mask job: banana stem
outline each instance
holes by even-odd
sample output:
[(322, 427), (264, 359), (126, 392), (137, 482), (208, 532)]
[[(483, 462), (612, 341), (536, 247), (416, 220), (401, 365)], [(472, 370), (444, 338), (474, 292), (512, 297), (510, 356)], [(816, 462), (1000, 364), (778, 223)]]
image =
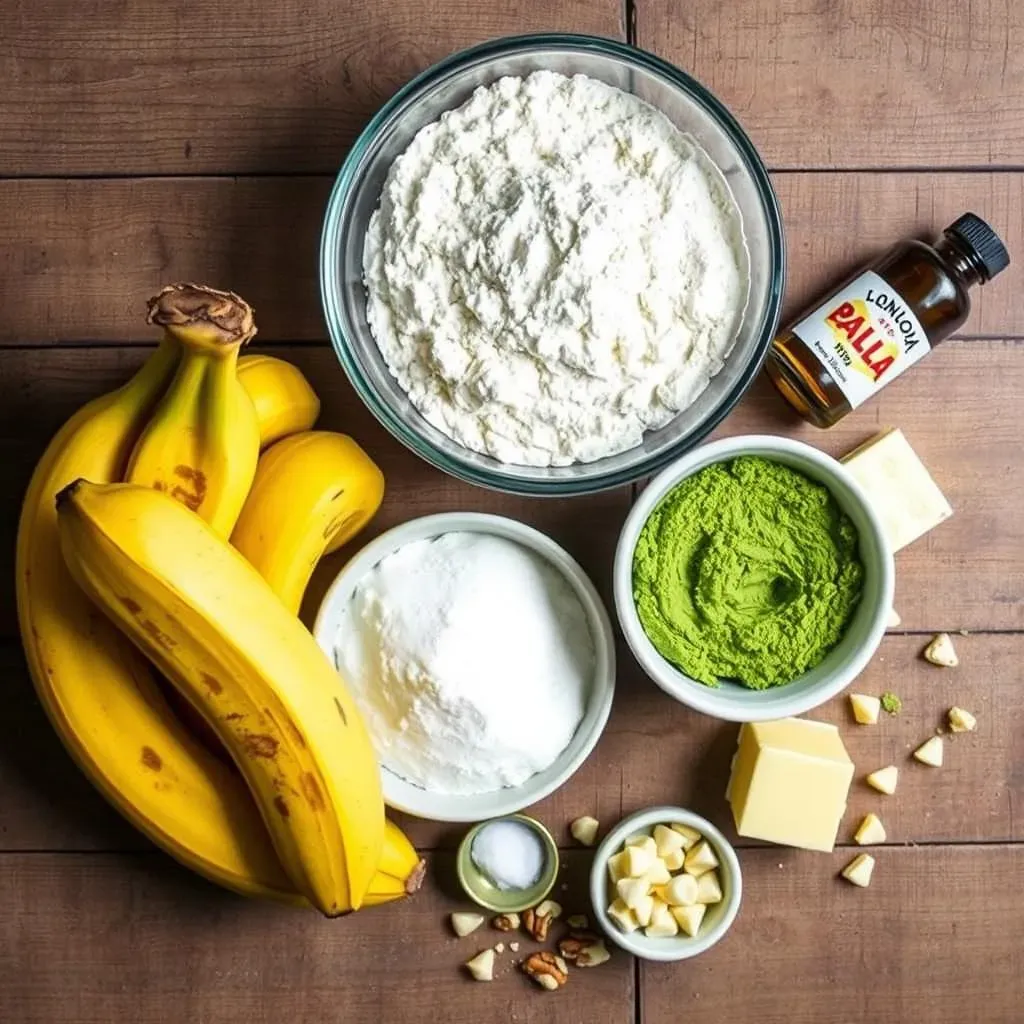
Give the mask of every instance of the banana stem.
[(235, 293), (195, 284), (186, 283), (167, 286), (149, 302), (147, 322), (164, 328), (167, 333), (184, 344), (196, 347), (206, 347), (216, 350), (236, 350), (250, 341), (256, 334), (253, 308)]

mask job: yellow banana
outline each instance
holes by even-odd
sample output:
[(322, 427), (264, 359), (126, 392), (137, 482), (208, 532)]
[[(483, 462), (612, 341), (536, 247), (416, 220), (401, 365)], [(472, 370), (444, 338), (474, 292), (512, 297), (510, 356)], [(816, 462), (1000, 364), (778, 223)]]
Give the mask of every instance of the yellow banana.
[(188, 284), (169, 286), (150, 302), (149, 322), (164, 326), (183, 346), (183, 355), (174, 379), (132, 452), (126, 480), (165, 491), (203, 517), (220, 536), (230, 536), (255, 475), (260, 443), (259, 426), (254, 405), (237, 377), (236, 366), (239, 350), (255, 333), (252, 309), (235, 294)]
[(99, 485), (80, 480), (66, 487), (58, 497), (58, 530), (65, 561), (80, 586), (208, 720), (247, 781), (284, 867), (296, 888), (328, 917), (361, 907), (382, 856), (385, 828), (379, 770), (369, 736), (357, 708), (312, 636), (284, 606), (254, 568), (196, 515), (161, 491), (127, 484)]
[(167, 335), (158, 348), (129, 384), (82, 407), (52, 439), (36, 468), (24, 500), (18, 531), (16, 581), (19, 622), (30, 674), (50, 720), (71, 755), (104, 796), (156, 844), (203, 876), (244, 894), (295, 901), (300, 900), (278, 860), (260, 816), (242, 779), (189, 734), (169, 708), (146, 661), (96, 609), (72, 580), (60, 554), (55, 495), (80, 475), (102, 482), (119, 480), (146, 419), (172, 378), (180, 358), (180, 345)]
[(344, 435), (320, 431), (295, 434), (274, 444), (260, 458), (253, 484), (230, 541), (250, 561), (289, 608), (297, 614), (311, 574), (323, 554), (336, 549), (360, 531), (379, 508), (384, 494), (384, 475), (354, 440)]
[(389, 820), (385, 822), (384, 842), (377, 872), (372, 880), (364, 901), (364, 906), (374, 906), (414, 894), (421, 886), (425, 873), (426, 865), (407, 838), (395, 824)]
[(237, 376), (254, 404), (259, 425), (261, 447), (265, 448), (285, 437), (312, 429), (320, 412), (320, 401), (301, 371), (290, 362), (262, 354), (251, 354), (239, 357), (237, 364)]

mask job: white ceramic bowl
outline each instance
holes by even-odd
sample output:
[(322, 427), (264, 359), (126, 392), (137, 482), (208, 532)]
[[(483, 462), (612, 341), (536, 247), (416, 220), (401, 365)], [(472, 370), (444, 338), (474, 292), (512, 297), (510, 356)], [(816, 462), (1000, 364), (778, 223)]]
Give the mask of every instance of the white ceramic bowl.
[[(728, 931), (737, 915), (742, 897), (742, 874), (735, 850), (718, 829), (703, 817), (685, 809), (671, 806), (661, 806), (642, 811), (625, 818), (606, 837), (596, 851), (591, 871), (590, 888), (594, 914), (602, 929), (612, 941), (628, 952), (644, 959), (659, 961), (678, 961), (698, 955), (717, 943)], [(649, 938), (641, 931), (625, 934), (608, 916), (606, 910), (615, 897), (608, 875), (607, 864), (609, 858), (620, 851), (626, 838), (636, 832), (653, 829), (656, 824), (685, 824), (699, 831), (715, 851), (720, 863), (718, 870), (724, 898), (717, 904), (709, 905), (697, 935), (693, 937), (683, 935), (667, 938)]]
[[(622, 528), (615, 557), (614, 594), (619, 622), (631, 650), (647, 674), (670, 696), (704, 714), (731, 721), (763, 721), (798, 715), (815, 708), (842, 691), (864, 669), (880, 643), (893, 600), (894, 568), (892, 552), (879, 520), (860, 486), (838, 461), (805, 443), (764, 434), (729, 438), (708, 444), (680, 458), (652, 480), (637, 500)], [(859, 553), (865, 569), (861, 600), (842, 640), (819, 665), (789, 684), (762, 691), (751, 690), (737, 683), (725, 682), (715, 689), (687, 677), (657, 651), (642, 628), (633, 599), (632, 568), (634, 551), (639, 535), (653, 509), (678, 483), (708, 465), (743, 455), (761, 456), (783, 463), (826, 485), (859, 531)]]
[(391, 529), (368, 544), (342, 569), (323, 599), (313, 630), (318, 643), (333, 661), (334, 638), (351, 594), (363, 577), (384, 558), (406, 544), (452, 532), (478, 532), (505, 538), (536, 552), (561, 573), (574, 590), (587, 615), (596, 655), (595, 670), (584, 715), (570, 744), (549, 767), (517, 786), (476, 795), (450, 795), (428, 792), (382, 767), (383, 794), (387, 806), (423, 818), (448, 822), (476, 821), (512, 814), (540, 801), (568, 780), (594, 748), (606, 724), (612, 703), (615, 677), (615, 655), (613, 627), (599, 595), (580, 565), (561, 547), (539, 531), (511, 519), (493, 515), (473, 513), (444, 513), (416, 519)]

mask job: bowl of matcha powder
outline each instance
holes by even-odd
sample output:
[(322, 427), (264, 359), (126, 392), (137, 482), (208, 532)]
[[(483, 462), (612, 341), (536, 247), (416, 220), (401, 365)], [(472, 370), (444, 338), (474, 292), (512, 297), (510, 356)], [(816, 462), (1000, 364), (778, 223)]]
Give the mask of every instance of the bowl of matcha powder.
[(863, 669), (883, 638), (894, 585), (893, 556), (881, 526), (863, 491), (838, 462), (811, 446), (784, 438), (748, 435), (712, 443), (684, 456), (654, 479), (638, 499), (622, 530), (615, 559), (615, 600), (620, 623), (629, 646), (648, 675), (670, 695), (701, 712), (729, 721), (757, 721), (802, 714), (842, 691)]

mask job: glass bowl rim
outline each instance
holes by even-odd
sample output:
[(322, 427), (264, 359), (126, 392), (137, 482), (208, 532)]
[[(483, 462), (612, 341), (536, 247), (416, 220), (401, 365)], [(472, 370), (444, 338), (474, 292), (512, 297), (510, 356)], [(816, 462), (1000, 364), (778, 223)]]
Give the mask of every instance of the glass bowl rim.
[[(424, 70), (403, 86), (379, 109), (356, 139), (339, 170), (326, 207), (320, 245), (320, 294), (331, 344), (353, 388), (378, 422), (396, 439), (429, 464), (465, 482), (510, 494), (564, 497), (587, 494), (629, 484), (663, 468), (685, 451), (696, 447), (733, 410), (761, 370), (780, 319), (786, 264), (786, 251), (780, 206), (763, 160), (737, 119), (711, 91), (685, 72), (653, 54), (615, 39), (574, 33), (531, 33), (498, 38), (455, 52)], [(565, 50), (611, 57), (660, 77), (695, 100), (733, 142), (757, 193), (765, 214), (769, 248), (774, 260), (763, 316), (758, 327), (759, 340), (749, 364), (701, 424), (660, 451), (636, 460), (616, 470), (552, 479), (529, 475), (529, 466), (519, 475), (477, 466), (442, 452), (391, 409), (365, 377), (357, 359), (352, 355), (339, 312), (342, 294), (334, 257), (339, 249), (342, 210), (365, 155), (383, 126), (427, 89), (447, 75), (497, 58), (547, 50)]]

